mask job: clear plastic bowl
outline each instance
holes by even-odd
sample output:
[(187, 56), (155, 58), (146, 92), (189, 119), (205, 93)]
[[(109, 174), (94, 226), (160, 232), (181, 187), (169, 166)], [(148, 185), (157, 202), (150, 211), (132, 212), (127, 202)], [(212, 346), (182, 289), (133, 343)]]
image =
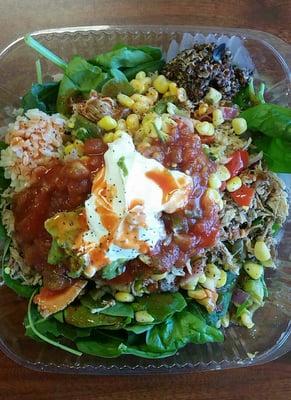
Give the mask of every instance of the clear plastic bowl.
[[(33, 369), (54, 372), (84, 374), (125, 374), (155, 372), (174, 372), (221, 369), (246, 366), (268, 362), (291, 350), (291, 324), (290, 320), (291, 308), (290, 250), (291, 236), (291, 220), (290, 215), (283, 231), (278, 249), (279, 259), (279, 267), (268, 279), (268, 283), (270, 295), (264, 307), (255, 314), (256, 329), (250, 331), (246, 329), (234, 326), (226, 330), (226, 341), (222, 344), (188, 345), (174, 356), (166, 359), (152, 360), (126, 356), (115, 359), (104, 359), (85, 355), (76, 357), (43, 343), (35, 342), (24, 336), (23, 320), (27, 306), (27, 301), (17, 297), (11, 290), (4, 286), (0, 286), (0, 349), (12, 359), (22, 365)], [(290, 104), (290, 76), (288, 67), (291, 57), (290, 46), (276, 37), (266, 33), (250, 30), (228, 29), (212, 27), (175, 26), (169, 27), (140, 26), (130, 27), (94, 26), (49, 30), (32, 33), (36, 38), (64, 59), (69, 59), (74, 53), (89, 57), (96, 53), (106, 51), (119, 42), (134, 44), (148, 44), (160, 46), (166, 52), (172, 39), (181, 41), (183, 33), (225, 35), (229, 37), (236, 36), (241, 38), (256, 67), (258, 76), (265, 80), (272, 89), (273, 100), (282, 104)], [(22, 37), (11, 44), (0, 53), (0, 127), (7, 124), (7, 106), (19, 106), (19, 99), (36, 79), (35, 72), (35, 60), (40, 57), (25, 45)], [(54, 65), (42, 59), (43, 73), (48, 76), (58, 72)]]

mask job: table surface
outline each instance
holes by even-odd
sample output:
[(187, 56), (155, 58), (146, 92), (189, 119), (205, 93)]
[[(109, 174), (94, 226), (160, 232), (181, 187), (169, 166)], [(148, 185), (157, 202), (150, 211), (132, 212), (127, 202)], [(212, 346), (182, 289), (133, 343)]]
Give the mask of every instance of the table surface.
[[(262, 399), (267, 400), (291, 399), (291, 354), (266, 365), (234, 370), (174, 375), (163, 375), (110, 377), (74, 376), (38, 373), (22, 368), (0, 354), (0, 399), (11, 400), (78, 399), (110, 399), (179, 400), (198, 399), (202, 400), (218, 398), (224, 400)], [(38, 29), (66, 26), (108, 24), (155, 24), (159, 25), (180, 24), (251, 28), (270, 32), (291, 43), (290, 23), (291, 1), (267, 0), (262, 1), (246, 0), (223, 0), (219, 1), (203, 0), (152, 1), (84, 0), (0, 0), (0, 48), (21, 34)]]

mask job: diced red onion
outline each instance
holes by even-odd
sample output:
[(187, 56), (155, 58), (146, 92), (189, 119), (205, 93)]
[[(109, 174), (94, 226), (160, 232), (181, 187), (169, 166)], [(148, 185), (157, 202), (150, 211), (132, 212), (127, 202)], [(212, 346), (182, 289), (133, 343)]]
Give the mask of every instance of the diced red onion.
[(235, 106), (231, 107), (220, 107), (220, 109), (222, 112), (224, 120), (231, 120), (238, 116), (239, 112), (238, 108)]
[(237, 305), (240, 305), (244, 303), (249, 298), (249, 294), (242, 290), (238, 288), (236, 288), (233, 293), (232, 298), (232, 302)]

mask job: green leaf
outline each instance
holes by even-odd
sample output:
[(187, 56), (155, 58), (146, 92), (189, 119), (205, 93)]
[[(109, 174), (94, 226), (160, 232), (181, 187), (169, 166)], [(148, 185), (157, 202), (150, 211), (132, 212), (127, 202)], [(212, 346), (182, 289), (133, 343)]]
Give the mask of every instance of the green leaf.
[(102, 278), (108, 280), (110, 280), (121, 274), (125, 271), (125, 265), (126, 259), (120, 259), (111, 263), (102, 269), (101, 274)]
[(93, 337), (81, 339), (76, 339), (76, 345), (78, 349), (82, 352), (90, 355), (102, 357), (107, 358), (114, 358), (120, 356), (123, 352), (121, 347), (122, 341), (115, 337), (102, 332), (97, 332), (99, 333), (95, 333)]
[(90, 296), (90, 292), (86, 295), (81, 297), (80, 301), (82, 305), (88, 308), (92, 313), (97, 313), (95, 312), (101, 313), (107, 315), (134, 318), (134, 312), (131, 304), (123, 303), (113, 300), (114, 304), (110, 305), (112, 303), (112, 299), (108, 300), (100, 299), (95, 300)]
[(75, 135), (77, 139), (84, 141), (90, 138), (94, 138), (101, 137), (101, 128), (95, 123), (80, 115), (77, 115), (73, 118), (75, 118), (73, 131), (73, 135)]
[(87, 94), (94, 89), (100, 91), (104, 83), (108, 78), (108, 74), (103, 72), (100, 68), (89, 63), (83, 58), (79, 56), (74, 56), (69, 63), (66, 68), (64, 76), (61, 82), (57, 100), (57, 111), (64, 115), (68, 115), (70, 108), (70, 100), (78, 94)]
[(48, 114), (52, 114), (56, 112), (56, 105), (59, 88), (59, 82), (50, 82), (42, 84), (33, 84), (30, 90), (23, 96), (21, 105), (25, 112), (30, 109), (36, 108)]
[(161, 70), (165, 63), (164, 60), (160, 59), (161, 60), (156, 60), (147, 62), (131, 68), (127, 68), (123, 69), (123, 73), (124, 73), (128, 80), (130, 80), (134, 79), (137, 73), (141, 71), (144, 71), (145, 73), (158, 72)]
[(264, 152), (264, 156), (269, 167), (273, 172), (291, 173), (291, 109), (273, 104), (260, 104), (244, 111), (239, 115), (247, 120), (248, 130), (252, 131), (252, 137), (256, 147)]
[(251, 78), (249, 82), (245, 87), (241, 88), (239, 92), (234, 96), (233, 101), (233, 102), (239, 106), (241, 110), (244, 110), (255, 105), (261, 104), (265, 103), (264, 97), (265, 85), (264, 83), (260, 83), (259, 87), (256, 94), (256, 92), (254, 86), (253, 78)]
[(128, 172), (125, 162), (125, 157), (123, 156), (121, 157), (120, 157), (117, 163), (117, 164), (122, 171), (125, 178), (128, 174)]
[(53, 239), (51, 247), (48, 254), (48, 260), (47, 260), (49, 264), (56, 265), (60, 263), (65, 257), (65, 255), (63, 249), (60, 247), (55, 239)]
[(103, 86), (102, 89), (102, 95), (107, 96), (112, 98), (116, 98), (119, 93), (122, 93), (127, 95), (130, 96), (134, 93), (134, 89), (133, 88), (129, 83), (126, 77), (122, 72), (117, 69), (111, 69), (109, 74), (113, 77), (107, 81)]

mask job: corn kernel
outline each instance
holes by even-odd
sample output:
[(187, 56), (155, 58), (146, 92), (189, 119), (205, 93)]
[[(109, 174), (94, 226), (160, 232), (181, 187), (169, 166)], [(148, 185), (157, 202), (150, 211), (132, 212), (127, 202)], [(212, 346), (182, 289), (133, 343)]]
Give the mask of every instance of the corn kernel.
[(135, 318), (137, 322), (144, 323), (152, 323), (154, 320), (153, 316), (146, 311), (138, 311), (136, 312), (135, 313)]
[(216, 288), (220, 288), (224, 286), (226, 284), (227, 278), (227, 274), (224, 270), (220, 270), (220, 277), (217, 282), (216, 284)]
[(211, 291), (214, 291), (215, 289), (216, 284), (216, 280), (214, 278), (206, 277), (206, 278), (205, 282), (200, 285), (207, 289)]
[(152, 104), (156, 102), (158, 99), (159, 94), (158, 93), (153, 87), (150, 87), (147, 92), (146, 97), (148, 97)]
[(198, 114), (201, 116), (205, 114), (206, 114), (207, 111), (209, 107), (207, 103), (201, 103), (200, 105), (199, 103)]
[(271, 268), (276, 269), (276, 266), (273, 260), (272, 259), (268, 259), (270, 260), (264, 261), (263, 260), (262, 265), (267, 268)]
[(180, 284), (180, 287), (185, 290), (190, 290), (194, 291), (198, 283), (199, 276), (195, 275), (190, 277)]
[(149, 98), (147, 96), (139, 94), (135, 93), (137, 94), (133, 94), (130, 98), (135, 102), (143, 102), (149, 104), (151, 103)]
[(231, 175), (228, 169), (228, 168), (223, 165), (221, 165), (217, 168), (217, 172), (216, 172), (219, 178), (222, 182), (226, 181), (230, 179)]
[(209, 189), (206, 190), (205, 194), (208, 198), (209, 200), (213, 201), (218, 204), (221, 199), (219, 192), (217, 190), (209, 188)]
[(234, 118), (232, 121), (232, 127), (234, 130), (235, 134), (240, 135), (246, 131), (247, 129), (247, 121), (243, 118)]
[(117, 129), (119, 130), (126, 131), (127, 127), (126, 125), (126, 121), (123, 119), (119, 119), (117, 122)]
[(254, 250), (254, 254), (255, 256), (259, 261), (264, 262), (270, 259), (271, 257), (270, 251), (264, 241), (257, 241), (255, 244)]
[(137, 101), (139, 102), (135, 102), (132, 108), (132, 111), (137, 114), (141, 115), (146, 113), (148, 112), (150, 108), (150, 104), (147, 102), (141, 101)]
[(215, 264), (211, 263), (207, 264), (205, 271), (206, 276), (210, 278), (219, 279), (221, 271), (220, 271)]
[(117, 99), (120, 104), (125, 107), (130, 108), (133, 106), (134, 102), (135, 101), (128, 96), (124, 94), (120, 93), (117, 95)]
[(214, 189), (218, 189), (220, 188), (222, 183), (217, 173), (211, 173), (209, 177), (208, 184), (210, 188)]
[(129, 114), (127, 117), (126, 121), (126, 125), (129, 130), (134, 132), (138, 130), (139, 128), (140, 122), (139, 124), (139, 119), (138, 115), (134, 114)]
[(72, 144), (67, 144), (69, 145), (65, 146), (64, 151), (65, 155), (70, 155), (75, 149), (74, 145)]
[(145, 92), (146, 89), (144, 83), (142, 81), (135, 79), (134, 79), (130, 81), (130, 84), (136, 92), (141, 94)]
[(226, 186), (226, 187), (229, 192), (233, 192), (237, 190), (242, 186), (242, 182), (240, 178), (241, 177), (234, 177), (227, 181)]
[(198, 281), (200, 283), (204, 283), (206, 280), (206, 276), (203, 272), (203, 274), (199, 276)]
[(187, 294), (188, 294), (189, 297), (198, 300), (202, 300), (207, 298), (207, 294), (205, 289), (199, 289), (195, 290), (188, 290)]
[(117, 123), (115, 119), (114, 119), (110, 116), (105, 116), (98, 121), (98, 126), (103, 129), (107, 131), (109, 131), (116, 128), (117, 127)]
[(186, 102), (188, 98), (187, 99), (187, 94), (185, 89), (183, 88), (178, 88), (177, 91), (177, 97), (180, 102)]
[(121, 132), (123, 132), (119, 130), (114, 132), (109, 132), (104, 135), (103, 138), (104, 143), (109, 143), (113, 142), (118, 139), (121, 135)]
[(164, 75), (160, 75), (153, 81), (153, 85), (156, 90), (160, 93), (163, 94), (167, 92), (168, 91), (169, 83), (165, 76)]
[(241, 315), (241, 319), (242, 325), (248, 328), (249, 329), (253, 328), (254, 324), (252, 320), (250, 312), (246, 310), (247, 311), (244, 311)]
[(166, 272), (159, 274), (155, 274), (151, 275), (151, 278), (155, 281), (159, 281), (165, 278), (167, 278), (165, 277), (169, 274)]
[(220, 125), (224, 122), (224, 119), (222, 111), (219, 109), (215, 109), (212, 114), (212, 121), (214, 126), (216, 127)]
[(244, 269), (247, 273), (252, 279), (258, 279), (262, 276), (263, 272), (263, 267), (262, 265), (251, 262), (246, 262), (244, 265)]
[(200, 122), (200, 121), (196, 123), (195, 127), (199, 134), (205, 136), (213, 136), (214, 134), (214, 128), (213, 124), (210, 123), (206, 121)]
[(222, 94), (214, 88), (210, 87), (208, 92), (205, 97), (204, 100), (211, 104), (214, 104), (219, 103), (219, 102), (222, 98)]
[(225, 328), (227, 328), (229, 325), (230, 321), (230, 317), (228, 311), (221, 319), (221, 325)]
[(167, 91), (167, 92), (163, 94), (163, 98), (170, 97), (172, 96), (170, 91)]
[(146, 78), (146, 73), (143, 71), (141, 71), (137, 73), (135, 77), (137, 80), (144, 80), (142, 79)]
[(134, 296), (132, 294), (125, 292), (119, 292), (115, 293), (115, 296), (114, 296), (117, 301), (129, 303), (129, 302), (133, 302), (134, 300)]
[(169, 85), (169, 90), (171, 94), (171, 96), (177, 96), (177, 84), (174, 82), (170, 82)]

